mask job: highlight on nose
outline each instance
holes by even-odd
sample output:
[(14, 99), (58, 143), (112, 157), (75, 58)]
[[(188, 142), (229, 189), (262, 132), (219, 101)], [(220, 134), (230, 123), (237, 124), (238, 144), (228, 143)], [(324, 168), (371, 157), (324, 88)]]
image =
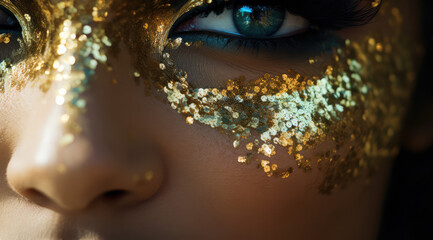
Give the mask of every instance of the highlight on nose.
[[(157, 192), (162, 181), (162, 167), (151, 159), (146, 159), (146, 154), (140, 155), (144, 159), (121, 159), (120, 155), (114, 154), (104, 158), (104, 154), (98, 155), (92, 147), (90, 151), (82, 151), (80, 155), (74, 147), (80, 145), (80, 139), (73, 144), (65, 149), (60, 149), (57, 154), (42, 164), (29, 154), (24, 151), (17, 151), (10, 161), (7, 171), (7, 179), (12, 189), (20, 195), (41, 206), (60, 212), (74, 212), (85, 211), (94, 207), (117, 208), (138, 204), (151, 197)], [(34, 160), (23, 160), (25, 158)]]

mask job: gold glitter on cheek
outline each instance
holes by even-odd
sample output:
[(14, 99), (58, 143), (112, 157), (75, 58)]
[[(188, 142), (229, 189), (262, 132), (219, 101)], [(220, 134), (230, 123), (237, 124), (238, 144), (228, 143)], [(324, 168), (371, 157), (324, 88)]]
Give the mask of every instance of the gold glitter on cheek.
[[(347, 40), (334, 51), (333, 62), (323, 67), (323, 74), (318, 76), (310, 76), (291, 70), (280, 76), (266, 74), (254, 80), (248, 80), (241, 76), (227, 81), (223, 89), (193, 87), (188, 81), (186, 73), (173, 67), (165, 70), (174, 77), (161, 87), (167, 95), (167, 99), (173, 109), (185, 116), (188, 124), (198, 123), (206, 125), (233, 136), (233, 148), (238, 149), (246, 149), (248, 154), (243, 154), (236, 159), (240, 163), (255, 163), (270, 177), (288, 178), (294, 168), (282, 168), (271, 162), (279, 149), (284, 149), (295, 161), (298, 168), (304, 171), (308, 171), (315, 167), (321, 170), (324, 178), (318, 189), (323, 193), (329, 193), (357, 178), (371, 176), (383, 162), (396, 154), (397, 150), (395, 133), (399, 132), (400, 123), (408, 101), (413, 83), (405, 77), (413, 75), (411, 63), (403, 59), (412, 59), (405, 45), (405, 38), (399, 35), (402, 19), (397, 10), (393, 8), (392, 13), (394, 18), (389, 20), (394, 32), (392, 37), (380, 34), (368, 36), (360, 41)], [(177, 48), (181, 39), (172, 39), (165, 44), (168, 50)], [(324, 142), (331, 143), (327, 150), (319, 152), (315, 151), (316, 147)], [(173, 66), (168, 57), (161, 62), (166, 66)], [(314, 64), (314, 58), (310, 58), (309, 63)], [(381, 2), (375, 1), (378, 7)], [(262, 159), (263, 155), (270, 160)]]
[[(27, 51), (41, 54), (21, 62), (26, 75), (41, 76), (29, 82), (15, 78), (5, 85), (4, 76), (11, 75), (18, 76), (17, 67), (6, 60), (0, 63), (0, 92), (4, 90), (6, 85), (20, 90), (28, 83), (35, 84), (44, 92), (54, 87), (57, 94), (54, 101), (66, 109), (59, 120), (65, 127), (65, 133), (59, 144), (63, 146), (72, 143), (81, 130), (77, 117), (86, 110), (87, 101), (80, 96), (91, 87), (91, 80), (96, 68), (105, 66), (108, 72), (112, 69), (107, 62), (107, 51), (118, 52), (120, 43), (128, 47), (136, 70), (132, 76), (139, 85), (144, 85), (149, 89), (156, 89), (166, 94), (168, 102), (173, 109), (184, 116), (186, 125), (203, 124), (231, 136), (233, 148), (240, 152), (236, 162), (243, 164), (256, 164), (268, 177), (288, 178), (296, 169), (308, 171), (314, 168), (320, 169), (324, 177), (319, 189), (326, 194), (360, 176), (370, 176), (387, 159), (396, 153), (396, 138), (412, 84), (413, 74), (409, 61), (404, 59), (412, 59), (399, 29), (403, 19), (397, 7), (391, 10), (393, 18), (388, 20), (395, 31), (393, 36), (377, 34), (358, 41), (347, 39), (341, 46), (334, 49), (333, 61), (324, 66), (319, 66), (315, 56), (307, 56), (305, 63), (321, 69), (321, 75), (311, 75), (291, 69), (280, 75), (265, 74), (254, 79), (237, 76), (227, 80), (224, 88), (201, 88), (188, 83), (188, 76), (193, 74), (178, 69), (168, 53), (184, 45), (194, 52), (194, 47), (201, 47), (200, 43), (184, 42), (182, 38), (167, 39), (171, 27), (180, 16), (192, 9), (208, 2), (204, 0), (190, 1), (176, 12), (167, 1), (155, 1), (153, 5), (140, 1), (106, 1), (102, 0), (84, 1), (56, 1), (49, 12), (44, 23), (50, 28), (34, 30), (34, 42), (40, 41), (47, 44), (33, 44), (23, 36)], [(283, 167), (273, 163), (278, 151), (286, 151), (294, 163)], [(23, 14), (24, 23), (29, 24), (43, 17), (32, 14)], [(332, 143), (327, 150), (315, 152), (318, 144)], [(372, 1), (372, 7), (378, 7), (381, 1)], [(8, 36), (2, 35), (3, 43)], [(117, 80), (110, 79), (114, 85)]]

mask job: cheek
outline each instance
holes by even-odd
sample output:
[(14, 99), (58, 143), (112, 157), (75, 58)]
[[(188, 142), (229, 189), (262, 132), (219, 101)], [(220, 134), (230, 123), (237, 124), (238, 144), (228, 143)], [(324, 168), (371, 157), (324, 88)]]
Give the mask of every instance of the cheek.
[(294, 69), (300, 72), (307, 72), (312, 75), (319, 75), (323, 71), (320, 66), (330, 62), (330, 57), (325, 54), (316, 57), (315, 60), (320, 60), (320, 64), (308, 64), (309, 58), (304, 56), (294, 57), (289, 54), (278, 56), (268, 53), (245, 53), (241, 50), (235, 53), (227, 53), (222, 50), (218, 50), (207, 48), (193, 47), (195, 46), (185, 47), (184, 46), (174, 51), (170, 51), (171, 56), (177, 67), (189, 73), (188, 81), (196, 87), (217, 88), (224, 88), (228, 79), (236, 78), (243, 75), (247, 80), (254, 79), (267, 73), (273, 75), (281, 75), (287, 73), (287, 69)]
[[(207, 84), (218, 86), (212, 79), (220, 79), (231, 72), (241, 71), (238, 67), (221, 64), (212, 69), (205, 66), (210, 62), (198, 63), (202, 68), (192, 70), (186, 74), (183, 70), (174, 69), (174, 75), (163, 88), (173, 109), (184, 115), (186, 122), (190, 124), (200, 123), (211, 127), (220, 132), (227, 133), (238, 156), (232, 159), (241, 163), (251, 163), (264, 171), (270, 177), (288, 178), (297, 168), (306, 171), (316, 168), (323, 170), (324, 179), (319, 187), (322, 192), (327, 193), (361, 176), (369, 176), (385, 161), (397, 153), (396, 138), (412, 88), (414, 76), (412, 66), (405, 59), (410, 57), (405, 40), (400, 37), (400, 28), (399, 15), (388, 20), (394, 29), (390, 35), (376, 33), (346, 41), (338, 47), (320, 63), (324, 64), (321, 74), (316, 76), (312, 73), (303, 74), (295, 70), (290, 70), (282, 75), (265, 74), (255, 79), (246, 76), (257, 74), (256, 69), (249, 71), (239, 77), (229, 78), (224, 87), (208, 88)], [(176, 66), (191, 69), (192, 62), (182, 59), (182, 48), (178, 54), (173, 54)], [(277, 150), (289, 153), (286, 157), (276, 157)], [(193, 53), (187, 55), (185, 59), (197, 59)], [(200, 83), (197, 76), (204, 76)], [(223, 62), (219, 58), (216, 62)]]

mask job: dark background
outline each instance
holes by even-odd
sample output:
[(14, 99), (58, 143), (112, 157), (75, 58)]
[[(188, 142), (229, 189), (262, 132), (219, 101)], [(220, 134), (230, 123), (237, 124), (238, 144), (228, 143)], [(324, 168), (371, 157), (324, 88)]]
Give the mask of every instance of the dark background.
[[(395, 162), (392, 172), (384, 208), (382, 222), (379, 235), (378, 240), (416, 240), (420, 239), (427, 240), (433, 240), (433, 146), (428, 147), (430, 148), (416, 151), (408, 147), (404, 147)], [(413, 98), (411, 111), (406, 121), (407, 128), (413, 128), (414, 124), (420, 124), (424, 122), (425, 131), (418, 132), (420, 138), (424, 134), (433, 135), (433, 55), (433, 0), (422, 0), (423, 7), (424, 29), (424, 37), (426, 54), (422, 66), (418, 81), (418, 85)]]

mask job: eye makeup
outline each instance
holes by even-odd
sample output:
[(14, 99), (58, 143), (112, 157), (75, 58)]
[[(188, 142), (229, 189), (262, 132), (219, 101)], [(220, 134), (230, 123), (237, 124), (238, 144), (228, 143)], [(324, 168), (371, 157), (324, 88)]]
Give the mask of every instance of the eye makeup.
[(183, 6), (188, 6), (188, 11), (178, 11), (183, 14), (177, 17), (174, 26), (180, 25), (187, 20), (197, 17), (205, 17), (212, 13), (219, 15), (228, 9), (231, 10), (243, 7), (254, 7), (258, 6), (265, 7), (269, 9), (283, 9), (294, 15), (306, 18), (312, 25), (325, 29), (338, 29), (364, 25), (370, 21), (377, 13), (381, 4), (378, 0), (374, 8), (371, 1), (357, 0), (300, 0), (286, 1), (270, 0), (266, 1), (260, 0), (232, 0), (228, 1), (222, 0), (213, 0), (211, 1), (190, 1)]
[[(365, 180), (374, 173), (382, 163), (397, 153), (396, 141), (401, 119), (404, 114), (404, 106), (410, 94), (401, 94), (402, 90), (410, 92), (414, 76), (411, 63), (401, 57), (411, 55), (405, 48), (405, 38), (400, 35), (401, 16), (397, 8), (388, 9), (390, 26), (393, 30), (391, 35), (376, 33), (358, 41), (344, 40), (332, 48), (332, 61), (323, 66), (323, 73), (319, 75), (312, 75), (291, 69), (281, 75), (266, 74), (255, 79), (250, 79), (240, 76), (227, 80), (224, 88), (209, 88), (193, 85), (186, 79), (194, 73), (186, 73), (175, 68), (170, 69), (174, 75), (163, 88), (173, 109), (184, 116), (187, 124), (201, 123), (233, 136), (233, 147), (241, 154), (237, 159), (239, 163), (254, 163), (270, 177), (288, 178), (297, 169), (308, 171), (314, 168), (321, 169), (323, 180), (319, 187), (320, 192), (329, 193), (362, 176)], [(297, 165), (288, 167), (280, 166), (272, 161), (277, 151), (287, 151), (287, 161), (293, 160)], [(368, 16), (379, 9), (380, 2), (370, 2), (370, 9), (362, 8), (364, 12), (363, 16)], [(172, 51), (170, 41), (181, 41), (185, 39), (180, 35), (173, 35), (177, 38), (169, 40), (166, 51)], [(215, 47), (206, 40), (200, 41), (196, 48)], [(328, 146), (326, 150), (314, 151), (324, 144)], [(183, 45), (195, 49), (187, 40)], [(168, 60), (163, 60), (163, 64), (167, 66), (171, 64)], [(358, 16), (355, 12), (350, 16)], [(335, 26), (343, 26), (341, 22)]]
[[(411, 58), (405, 38), (400, 32), (401, 16), (396, 8), (387, 9), (392, 35), (373, 33), (358, 41), (340, 38), (332, 30), (362, 25), (371, 20), (381, 6), (380, 1), (343, 0), (323, 1), (304, 0), (296, 1), (212, 1), (191, 0), (180, 6), (171, 5), (173, 1), (157, 1), (151, 4), (140, 1), (95, 1), (59, 1), (45, 10), (53, 15), (41, 21), (45, 27), (40, 31), (33, 31), (32, 35), (42, 34), (31, 38), (42, 43), (31, 49), (40, 53), (23, 61), (33, 68), (29, 74), (35, 76), (33, 84), (45, 92), (54, 87), (57, 91), (55, 102), (66, 110), (59, 120), (64, 124), (66, 130), (60, 144), (64, 146), (73, 142), (75, 135), (80, 133), (82, 127), (73, 119), (86, 110), (86, 102), (80, 96), (91, 87), (91, 79), (97, 67), (105, 67), (108, 72), (113, 69), (107, 56), (116, 56), (123, 44), (130, 50), (132, 62), (136, 70), (133, 77), (137, 84), (146, 88), (147, 93), (157, 92), (166, 94), (166, 101), (176, 111), (184, 116), (186, 124), (203, 124), (232, 137), (233, 148), (239, 156), (233, 160), (243, 164), (255, 164), (269, 177), (287, 178), (296, 171), (308, 171), (320, 168), (323, 179), (319, 187), (320, 192), (329, 193), (362, 176), (367, 177), (372, 175), (382, 163), (397, 152), (396, 138), (414, 77), (410, 61), (403, 60)], [(208, 87), (202, 82), (191, 83), (190, 79), (200, 71), (206, 75), (207, 68), (185, 72), (171, 56), (181, 48), (193, 51), (200, 49), (217, 49), (221, 51), (256, 51), (303, 57), (306, 64), (315, 64), (322, 74), (313, 74), (288, 66), (284, 74), (265, 74), (252, 79), (239, 75), (224, 80), (223, 87)], [(240, 4), (252, 6), (281, 7), (292, 14), (304, 17), (312, 26), (303, 33), (267, 40), (261, 37), (229, 36), (214, 32), (175, 32), (175, 28), (192, 17), (213, 12), (220, 15), (226, 9), (235, 8)], [(276, 152), (287, 152), (287, 164), (277, 164), (275, 160)], [(316, 62), (315, 57), (323, 54), (332, 60)], [(4, 62), (1, 69), (11, 69), (11, 64)], [(29, 15), (31, 21), (44, 18)], [(325, 143), (325, 148), (315, 151)]]
[(50, 1), (31, 1), (26, 7), (22, 1), (17, 1), (15, 5), (8, 1), (2, 0), (0, 3), (4, 6), (14, 10), (14, 15), (19, 17), (24, 38), (21, 51), (26, 58), (16, 59), (12, 64), (10, 59), (3, 60), (3, 65), (9, 69), (5, 74), (1, 85), (3, 90), (13, 89), (20, 90), (27, 86), (37, 87), (44, 92), (54, 88), (57, 94), (54, 101), (57, 105), (64, 106), (64, 112), (59, 120), (64, 126), (64, 135), (58, 144), (64, 146), (73, 142), (75, 135), (81, 133), (81, 128), (75, 117), (85, 111), (86, 102), (81, 96), (88, 88), (97, 65), (106, 66), (107, 57), (105, 51), (112, 44), (106, 35), (102, 22), (107, 16), (107, 10), (110, 6), (110, 1), (103, 0), (82, 2), (78, 1), (58, 1), (54, 4)]
[[(203, 0), (203, 4), (197, 4), (201, 1), (193, 1), (190, 5), (199, 5), (182, 13), (173, 24), (169, 34), (170, 39), (174, 39), (179, 37), (190, 44), (197, 42), (216, 48), (227, 50), (250, 49), (254, 51), (269, 51), (282, 52), (293, 55), (306, 55), (307, 50), (311, 54), (329, 51), (338, 44), (339, 39), (332, 34), (328, 30), (346, 28), (365, 24), (376, 14), (380, 4), (374, 8), (369, 5), (370, 1), (284, 1), (257, 1), (210, 1), (210, 4)], [(240, 21), (236, 16), (241, 8), (255, 9), (255, 15), (273, 11), (277, 12), (282, 9), (288, 12), (280, 17), (284, 26), (279, 26), (277, 36), (263, 36), (255, 35), (250, 31), (257, 31), (259, 25), (251, 28), (249, 33), (239, 34)], [(266, 18), (263, 14), (262, 29), (269, 28), (269, 21), (279, 18)], [(206, 21), (213, 21), (208, 28), (201, 26)], [(218, 31), (214, 29), (219, 23), (226, 26), (219, 26), (222, 30)], [(232, 23), (233, 27), (226, 27)], [(211, 19), (207, 20), (210, 15)], [(286, 26), (292, 24), (290, 27)]]

